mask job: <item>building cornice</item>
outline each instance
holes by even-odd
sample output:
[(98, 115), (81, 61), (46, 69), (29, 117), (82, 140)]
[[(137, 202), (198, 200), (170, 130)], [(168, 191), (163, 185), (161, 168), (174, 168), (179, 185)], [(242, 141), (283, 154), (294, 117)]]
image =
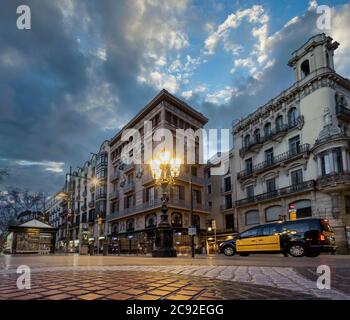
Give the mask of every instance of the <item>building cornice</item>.
[(145, 115), (158, 106), (161, 102), (166, 101), (171, 104), (174, 105), (183, 111), (189, 114), (196, 119), (202, 124), (204, 125), (208, 122), (208, 118), (207, 118), (201, 113), (197, 111), (186, 103), (168, 92), (167, 90), (163, 89), (156, 97), (147, 104), (144, 108), (140, 110), (138, 114), (129, 121), (110, 141), (110, 146), (114, 145), (119, 138), (121, 137), (123, 130), (134, 127), (137, 123), (145, 117)]
[(336, 83), (341, 85), (349, 90), (350, 90), (350, 80), (344, 78), (329, 68), (319, 68), (312, 73), (308, 78), (295, 82), (294, 84), (264, 105), (260, 107), (254, 112), (241, 120), (233, 126), (233, 133), (236, 134), (249, 128), (250, 125), (258, 122), (260, 118), (266, 118), (272, 112), (277, 110), (282, 106), (299, 100), (309, 95), (316, 90), (323, 87), (334, 87)]

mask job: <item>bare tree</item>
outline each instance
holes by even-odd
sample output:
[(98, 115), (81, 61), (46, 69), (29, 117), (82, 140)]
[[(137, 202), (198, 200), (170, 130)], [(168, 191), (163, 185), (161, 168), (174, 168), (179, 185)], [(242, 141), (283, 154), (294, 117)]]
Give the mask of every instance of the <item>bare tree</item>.
[(15, 223), (18, 215), (24, 211), (28, 211), (37, 212), (45, 210), (45, 202), (46, 194), (42, 192), (35, 193), (28, 190), (23, 190), (16, 188), (10, 188), (5, 192), (0, 192), (0, 248), (4, 244), (7, 233), (8, 226)]

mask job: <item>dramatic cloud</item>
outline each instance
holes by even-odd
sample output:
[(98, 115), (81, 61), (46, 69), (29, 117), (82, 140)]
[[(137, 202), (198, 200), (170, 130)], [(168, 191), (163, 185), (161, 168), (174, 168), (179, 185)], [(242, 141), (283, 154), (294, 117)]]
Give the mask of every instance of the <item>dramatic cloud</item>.
[[(23, 1), (9, 0), (0, 2), (0, 168), (7, 167), (11, 173), (2, 183), (1, 188), (11, 185), (53, 192), (63, 185), (65, 172), (71, 166), (80, 166), (91, 156), (89, 152), (96, 152), (103, 141), (115, 135), (118, 130), (164, 87), (186, 100), (210, 119), (208, 127), (229, 128), (232, 121), (254, 110), (291, 85), (294, 80), (294, 72), (286, 65), (291, 53), (313, 35), (325, 31), (316, 29), (317, 1), (300, 1), (293, 17), (273, 9), (274, 4), (247, 5), (219, 4), (214, 1), (198, 2), (190, 0), (130, 0), (126, 1), (104, 0), (60, 0), (56, 1), (26, 0), (32, 11), (32, 29), (20, 31), (16, 27), (16, 9)], [(335, 57), (337, 71), (346, 77), (350, 77), (350, 4), (332, 5), (332, 29), (325, 32), (341, 43)]]

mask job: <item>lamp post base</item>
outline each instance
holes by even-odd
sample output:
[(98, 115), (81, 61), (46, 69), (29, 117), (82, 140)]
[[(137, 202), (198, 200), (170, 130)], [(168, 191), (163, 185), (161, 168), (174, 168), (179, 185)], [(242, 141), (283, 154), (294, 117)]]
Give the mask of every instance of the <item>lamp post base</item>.
[(177, 255), (176, 251), (173, 247), (173, 231), (171, 227), (169, 226), (163, 225), (165, 226), (160, 226), (156, 232), (156, 249), (152, 251), (152, 257), (176, 257)]

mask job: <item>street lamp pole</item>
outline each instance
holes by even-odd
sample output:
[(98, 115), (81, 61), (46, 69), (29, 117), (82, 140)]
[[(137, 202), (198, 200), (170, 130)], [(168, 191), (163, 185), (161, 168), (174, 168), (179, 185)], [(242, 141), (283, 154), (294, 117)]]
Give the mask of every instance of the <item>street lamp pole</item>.
[(176, 257), (176, 251), (173, 245), (173, 230), (170, 225), (168, 219), (168, 211), (167, 204), (169, 199), (168, 194), (168, 190), (169, 185), (173, 184), (175, 180), (179, 174), (180, 166), (180, 162), (176, 159), (172, 159), (169, 152), (164, 151), (159, 154), (159, 159), (153, 159), (151, 167), (154, 179), (155, 179), (157, 184), (161, 186), (162, 190), (162, 195), (161, 220), (156, 231), (156, 240), (155, 238), (156, 249), (152, 253), (152, 257)]
[[(194, 222), (193, 207), (193, 191), (192, 174), (192, 165), (190, 168), (190, 212), (191, 228), (195, 227), (194, 226)], [(194, 238), (194, 234), (191, 234), (191, 255), (193, 259), (195, 256)]]

